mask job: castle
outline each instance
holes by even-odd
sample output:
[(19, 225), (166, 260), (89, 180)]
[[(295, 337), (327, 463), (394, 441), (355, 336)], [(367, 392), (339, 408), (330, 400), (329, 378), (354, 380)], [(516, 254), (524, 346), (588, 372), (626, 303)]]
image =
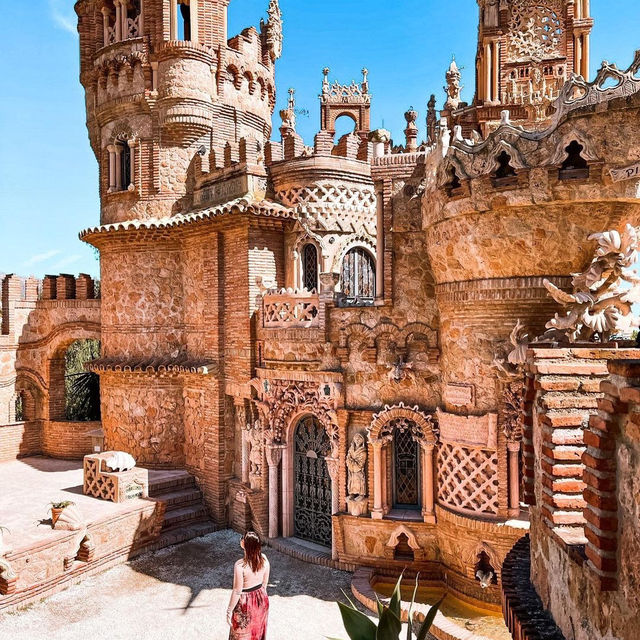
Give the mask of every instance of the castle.
[[(289, 539), (310, 541), (327, 548), (326, 563), (395, 572), (407, 564), (472, 601), (502, 607), (514, 637), (533, 640), (537, 631), (523, 619), (520, 559), (533, 564), (532, 580), (547, 612), (545, 625), (568, 638), (605, 638), (607, 615), (617, 637), (632, 639), (631, 616), (640, 594), (630, 586), (640, 573), (636, 562), (615, 561), (622, 525), (611, 528), (602, 511), (616, 511), (619, 496), (585, 495), (584, 469), (613, 450), (589, 419), (616, 420), (636, 402), (637, 372), (616, 361), (640, 355), (629, 344), (567, 347), (544, 343), (529, 352), (524, 379), (499, 364), (518, 322), (534, 337), (560, 309), (543, 280), (566, 291), (594, 254), (590, 235), (640, 223), (640, 173), (623, 171), (639, 159), (640, 56), (626, 72), (605, 64), (592, 84), (587, 81), (592, 20), (588, 0), (480, 0), (475, 99), (469, 105), (460, 101), (461, 74), (454, 60), (446, 73), (446, 101), (438, 118), (433, 97), (427, 108), (426, 140), (418, 141), (417, 111), (406, 111), (405, 145), (397, 146), (384, 129), (371, 130), (368, 70), (359, 83), (339, 84), (325, 68), (320, 88), (320, 129), (309, 147), (296, 131), (295, 94), (280, 113), (279, 140), (272, 131), (276, 66), (283, 50), (283, 17), (277, 0), (270, 0), (267, 20), (228, 39), (226, 23), (227, 0), (79, 0), (76, 5), (89, 138), (99, 166), (100, 221), (79, 235), (101, 253), (100, 298), (87, 276), (46, 276), (44, 283), (7, 276), (3, 282), (1, 400), (9, 409), (7, 427), (0, 427), (0, 452), (4, 459), (32, 453), (75, 458), (91, 451), (85, 425), (64, 421), (63, 352), (73, 339), (100, 338), (102, 354), (87, 367), (99, 375), (105, 449), (129, 452), (146, 469), (185, 469), (195, 478), (215, 526), (254, 529), (279, 549), (302, 549)], [(571, 626), (588, 610), (594, 611), (591, 630), (571, 636)], [(353, 119), (354, 131), (336, 140), (336, 119)], [(604, 397), (631, 388), (614, 411)], [(564, 583), (583, 580), (587, 586), (562, 596)], [(638, 541), (637, 508), (629, 539)], [(524, 549), (523, 536), (530, 527), (532, 550)], [(24, 415), (16, 421), (16, 398)]]

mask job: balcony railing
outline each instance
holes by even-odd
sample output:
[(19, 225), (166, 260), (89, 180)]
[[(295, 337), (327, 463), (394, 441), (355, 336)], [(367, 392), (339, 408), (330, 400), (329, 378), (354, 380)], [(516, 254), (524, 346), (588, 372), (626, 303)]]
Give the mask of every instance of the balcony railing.
[(268, 328), (311, 328), (319, 325), (319, 296), (315, 293), (307, 291), (281, 290), (283, 291), (266, 293), (263, 298), (263, 327)]

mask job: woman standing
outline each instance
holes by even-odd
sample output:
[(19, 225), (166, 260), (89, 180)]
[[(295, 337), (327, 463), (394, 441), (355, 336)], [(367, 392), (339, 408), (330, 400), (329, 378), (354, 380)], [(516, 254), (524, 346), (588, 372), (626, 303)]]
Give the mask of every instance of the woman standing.
[(228, 640), (266, 640), (266, 633), (269, 605), (269, 601), (266, 589), (269, 578), (270, 566), (267, 558), (261, 551), (261, 541), (255, 532), (250, 531), (245, 534), (240, 543), (244, 551), (244, 558), (235, 562), (233, 589), (227, 612), (227, 621), (231, 628)]

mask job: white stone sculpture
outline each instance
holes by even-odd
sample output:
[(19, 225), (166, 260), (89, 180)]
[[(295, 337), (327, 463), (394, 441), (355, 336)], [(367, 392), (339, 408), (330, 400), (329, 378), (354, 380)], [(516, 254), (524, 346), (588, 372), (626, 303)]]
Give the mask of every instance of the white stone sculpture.
[(123, 472), (134, 468), (136, 464), (135, 459), (130, 454), (123, 452), (113, 452), (113, 455), (105, 461), (106, 466), (112, 471)]
[(476, 571), (476, 577), (479, 581), (482, 589), (485, 589), (491, 586), (494, 575), (493, 571), (488, 571), (484, 572), (481, 570)]
[(54, 527), (55, 530), (74, 531), (79, 531), (87, 529), (87, 523), (84, 517), (76, 505), (70, 505), (64, 509), (56, 521)]
[(547, 323), (546, 328), (564, 333), (570, 342), (592, 340), (596, 334), (601, 341), (608, 341), (613, 334), (628, 334), (634, 328), (640, 327), (640, 319), (632, 313), (632, 305), (640, 301), (640, 278), (637, 271), (632, 268), (638, 257), (638, 231), (628, 223), (622, 233), (615, 230), (590, 235), (589, 239), (598, 241), (598, 246), (594, 258), (586, 271), (573, 276), (572, 284), (574, 289), (574, 293), (566, 293), (547, 280), (543, 282), (554, 300), (567, 309), (565, 315), (556, 314), (554, 318)]
[(367, 490), (365, 470), (367, 455), (366, 445), (364, 436), (360, 434), (356, 434), (353, 439), (346, 458), (346, 464), (348, 472), (347, 501), (349, 513), (354, 516), (365, 515), (368, 507)]
[(445, 109), (453, 110), (457, 109), (460, 104), (460, 102), (462, 87), (460, 86), (461, 74), (454, 58), (451, 63), (449, 68), (446, 73), (446, 79), (447, 85), (444, 89), (447, 96), (445, 103)]

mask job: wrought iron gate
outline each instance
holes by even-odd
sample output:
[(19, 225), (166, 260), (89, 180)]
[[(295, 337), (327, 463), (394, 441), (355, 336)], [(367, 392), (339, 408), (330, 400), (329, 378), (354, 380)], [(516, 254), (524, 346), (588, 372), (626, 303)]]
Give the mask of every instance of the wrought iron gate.
[(324, 429), (315, 417), (307, 417), (300, 421), (295, 431), (294, 446), (294, 528), (296, 536), (325, 546), (331, 546), (332, 532), (331, 507), (331, 482), (325, 459), (330, 453), (330, 441)]
[(419, 445), (413, 438), (410, 430), (404, 430), (396, 429), (393, 442), (394, 452), (394, 507), (419, 508), (420, 504), (420, 477), (419, 468), (420, 456)]

